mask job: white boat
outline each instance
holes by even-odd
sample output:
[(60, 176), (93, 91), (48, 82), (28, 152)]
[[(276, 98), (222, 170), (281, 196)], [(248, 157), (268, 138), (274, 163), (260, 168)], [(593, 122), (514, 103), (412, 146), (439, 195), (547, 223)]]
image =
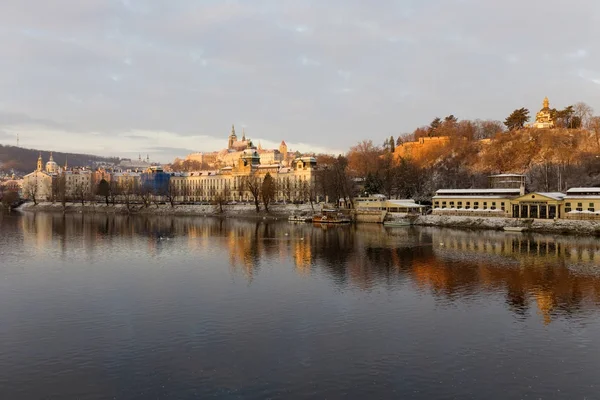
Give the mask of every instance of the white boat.
[(503, 230), (509, 232), (522, 232), (527, 230), (527, 228), (525, 227), (507, 227), (509, 226), (505, 227), (504, 226)]
[(406, 219), (397, 219), (393, 220), (384, 221), (383, 224), (386, 227), (403, 227), (410, 226), (411, 224), (410, 220)]
[(312, 222), (313, 220), (312, 216), (304, 215), (291, 215), (288, 217), (288, 221), (293, 222)]

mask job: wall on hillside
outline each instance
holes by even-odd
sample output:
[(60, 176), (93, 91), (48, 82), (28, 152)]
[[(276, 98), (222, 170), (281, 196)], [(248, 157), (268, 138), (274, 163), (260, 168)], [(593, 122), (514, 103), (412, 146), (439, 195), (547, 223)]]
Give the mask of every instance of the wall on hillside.
[(440, 137), (426, 137), (420, 138), (416, 141), (412, 142), (406, 142), (396, 147), (394, 153), (394, 159), (398, 160), (401, 158), (407, 158), (419, 163), (426, 160), (431, 160), (435, 154), (444, 149), (450, 142), (450, 137), (446, 136)]

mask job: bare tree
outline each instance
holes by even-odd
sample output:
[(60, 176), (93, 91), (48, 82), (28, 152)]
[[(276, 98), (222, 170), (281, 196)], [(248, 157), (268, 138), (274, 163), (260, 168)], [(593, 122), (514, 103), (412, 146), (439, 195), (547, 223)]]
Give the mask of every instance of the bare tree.
[(289, 177), (285, 177), (282, 181), (281, 188), (280, 188), (287, 202), (292, 202), (293, 186)]
[(260, 212), (260, 198), (261, 188), (262, 182), (259, 177), (254, 174), (248, 176), (244, 176), (242, 182), (244, 189), (250, 192), (253, 197), (254, 202), (257, 214)]
[(179, 195), (180, 197), (180, 191), (179, 189), (173, 180), (170, 180), (165, 193), (165, 197), (166, 199), (169, 203), (172, 209), (173, 208), (175, 207), (175, 200)]
[(120, 193), (121, 188), (117, 181), (113, 180), (111, 180), (110, 185), (109, 195), (110, 201), (112, 204), (114, 206), (118, 197)]
[(269, 172), (265, 176), (261, 185), (261, 191), (260, 189), (262, 199), (265, 209), (267, 213), (269, 212), (268, 208), (270, 203), (274, 200), (277, 190), (277, 186), (275, 180), (271, 176)]
[(135, 200), (137, 189), (136, 191), (136, 186), (131, 180), (126, 180), (118, 185), (118, 192), (120, 197), (124, 203), (128, 211), (131, 211), (133, 205), (133, 201)]
[(307, 181), (302, 181), (301, 188), (300, 192), (303, 200), (308, 200), (311, 206), (312, 211), (314, 212), (314, 204), (316, 201), (317, 195), (316, 182), (312, 179)]
[(230, 186), (228, 182), (225, 182), (223, 189), (220, 191), (215, 193), (214, 199), (216, 204), (217, 204), (219, 211), (220, 214), (224, 213), (224, 205), (226, 205), (229, 200), (231, 196), (231, 191)]
[(55, 183), (56, 187), (56, 197), (61, 204), (64, 212), (66, 210), (66, 206), (68, 198), (67, 188), (66, 181), (66, 177), (64, 174), (60, 174), (55, 180), (53, 184)]
[(34, 206), (38, 204), (37, 199), (39, 188), (38, 184), (37, 177), (33, 180), (29, 179), (23, 188), (23, 192), (25, 193), (26, 197), (34, 202)]
[(579, 118), (582, 127), (588, 126), (589, 122), (593, 115), (593, 109), (587, 104), (583, 102), (577, 102), (573, 107), (573, 115)]
[(153, 192), (151, 188), (147, 185), (142, 184), (137, 187), (137, 189), (135, 193), (141, 200), (143, 204), (144, 208), (148, 208), (149, 205), (152, 200)]
[(90, 189), (88, 184), (85, 181), (81, 182), (77, 182), (74, 187), (73, 190), (74, 198), (81, 202), (82, 205), (85, 205), (85, 200), (89, 199), (90, 193)]
[(597, 145), (600, 149), (600, 116), (594, 116), (589, 119), (587, 126), (588, 129), (593, 132), (594, 135), (597, 143)]

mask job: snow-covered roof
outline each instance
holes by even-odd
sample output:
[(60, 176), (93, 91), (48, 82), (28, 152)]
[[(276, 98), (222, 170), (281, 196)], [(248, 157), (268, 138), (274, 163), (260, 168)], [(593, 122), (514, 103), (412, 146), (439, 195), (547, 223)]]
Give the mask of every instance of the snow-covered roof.
[(600, 200), (600, 193), (595, 195), (576, 194), (568, 195), (564, 197), (564, 200), (568, 200), (587, 199), (591, 199)]
[(422, 208), (426, 207), (426, 206), (418, 204), (412, 199), (396, 199), (392, 200), (387, 200), (387, 204), (389, 208), (390, 205), (401, 207), (405, 207)]
[(574, 187), (576, 188), (571, 188), (567, 190), (567, 195), (578, 193), (596, 193), (600, 194), (600, 187)]
[(492, 178), (499, 177), (520, 177), (520, 178), (525, 176), (526, 175), (516, 174), (495, 174), (497, 175), (493, 175), (489, 176)]
[(355, 201), (360, 201), (385, 200), (386, 198), (386, 196), (382, 194), (373, 194), (367, 197), (359, 197), (355, 198)]
[(564, 199), (566, 195), (564, 193), (558, 192), (535, 192), (538, 194), (546, 197), (551, 198), (555, 200), (562, 200)]
[(434, 199), (455, 199), (459, 200), (468, 199), (480, 199), (484, 200), (489, 199), (506, 199), (511, 196), (503, 195), (485, 195), (483, 194), (479, 195), (473, 194), (475, 195), (436, 195), (431, 198)]
[(497, 213), (504, 213), (504, 211), (500, 209), (487, 209), (489, 208), (483, 209), (475, 209), (471, 208), (467, 209), (463, 208), (453, 208), (455, 207), (449, 208), (440, 208), (438, 207), (433, 209), (435, 211), (447, 211), (476, 212)]
[(508, 194), (519, 194), (521, 189), (515, 188), (507, 188), (485, 189), (481, 189), (473, 188), (471, 189), (440, 189), (436, 191), (436, 195), (447, 194)]

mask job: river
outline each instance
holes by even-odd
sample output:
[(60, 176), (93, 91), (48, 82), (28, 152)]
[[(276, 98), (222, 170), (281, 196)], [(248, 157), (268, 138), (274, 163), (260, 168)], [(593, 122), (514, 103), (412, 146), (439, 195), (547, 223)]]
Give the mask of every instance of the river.
[(593, 238), (431, 228), (387, 228), (377, 225), (323, 227), (279, 221), (251, 221), (194, 217), (160, 217), (28, 213), (0, 216), (0, 399), (167, 399), (206, 398), (229, 399), (299, 398), (402, 399), (599, 399), (600, 395), (600, 240)]

